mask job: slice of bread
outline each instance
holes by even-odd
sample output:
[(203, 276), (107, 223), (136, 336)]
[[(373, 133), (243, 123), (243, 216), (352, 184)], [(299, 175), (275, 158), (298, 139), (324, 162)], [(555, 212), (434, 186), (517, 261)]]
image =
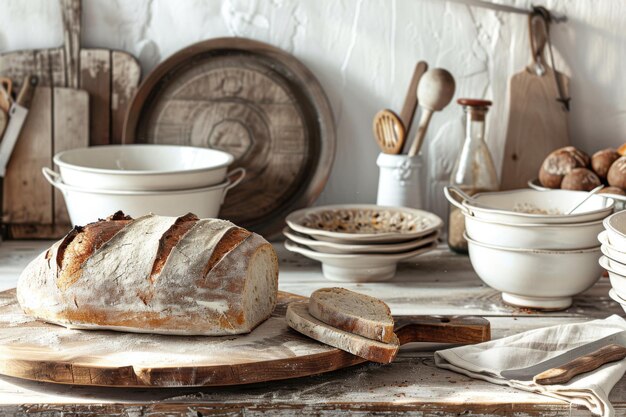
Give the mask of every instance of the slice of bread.
[(394, 337), (391, 343), (384, 343), (360, 336), (353, 333), (343, 331), (335, 327), (322, 322), (314, 318), (308, 311), (307, 304), (300, 302), (289, 303), (286, 314), (287, 324), (292, 328), (300, 333), (326, 344), (348, 352), (373, 362), (384, 363), (389, 363), (393, 361), (397, 354), (400, 346), (398, 339)]
[(312, 293), (309, 302), (308, 310), (313, 317), (323, 322), (341, 330), (385, 343), (392, 343), (396, 338), (394, 332), (394, 321), (389, 308), (384, 302), (378, 299), (342, 288), (323, 288)]

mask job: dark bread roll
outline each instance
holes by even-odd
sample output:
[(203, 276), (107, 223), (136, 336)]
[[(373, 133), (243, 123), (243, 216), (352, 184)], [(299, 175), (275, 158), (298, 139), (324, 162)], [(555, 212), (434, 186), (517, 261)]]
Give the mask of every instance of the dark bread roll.
[(605, 181), (607, 177), (609, 170), (611, 166), (616, 160), (620, 158), (619, 153), (615, 149), (609, 148), (598, 151), (594, 154), (593, 154), (591, 162), (592, 168), (601, 180)]
[(615, 187), (622, 189), (626, 189), (626, 156), (622, 156), (614, 162), (611, 166), (607, 175), (607, 180), (609, 185)]
[(597, 175), (592, 171), (586, 168), (576, 168), (562, 178), (561, 189), (569, 190), (590, 191), (602, 184)]
[(563, 177), (576, 168), (583, 168), (589, 166), (591, 159), (587, 154), (571, 146), (567, 146), (556, 150), (552, 152), (547, 156), (542, 165), (539, 172), (539, 180), (542, 186), (550, 188), (560, 188)]
[(610, 186), (604, 188), (597, 193), (600, 194), (612, 194), (617, 195), (626, 196), (626, 192), (622, 189), (617, 187)]
[(76, 228), (29, 264), (20, 277), (17, 290), (18, 301), (26, 313), (42, 320), (71, 328), (90, 329), (108, 329), (133, 332), (190, 335), (222, 335), (246, 333), (268, 318), (273, 310), (277, 299), (278, 261), (272, 245), (259, 236), (224, 220), (214, 219), (199, 219), (191, 213), (177, 218), (149, 215), (134, 219), (117, 212), (110, 218)]

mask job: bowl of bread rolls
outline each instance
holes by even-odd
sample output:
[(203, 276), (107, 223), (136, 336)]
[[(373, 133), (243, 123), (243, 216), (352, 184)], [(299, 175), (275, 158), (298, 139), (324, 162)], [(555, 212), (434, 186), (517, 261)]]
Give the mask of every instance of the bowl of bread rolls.
[(568, 146), (554, 150), (548, 155), (540, 167), (538, 178), (528, 182), (530, 188), (543, 191), (550, 189), (559, 189), (579, 191), (589, 191), (598, 186), (604, 184), (605, 186), (598, 194), (612, 198), (615, 202), (615, 210), (623, 210), (626, 206), (626, 145), (618, 149), (608, 148), (600, 150), (590, 156), (583, 151), (572, 146)]
[[(602, 269), (598, 263), (602, 251), (596, 236), (604, 230), (605, 219), (613, 213), (615, 203), (612, 194), (588, 194), (607, 178), (615, 175), (611, 170), (619, 170), (620, 165), (610, 167), (622, 158), (605, 151), (593, 159), (575, 148), (569, 147), (554, 151), (543, 164), (540, 176), (542, 189), (523, 189), (481, 193), (470, 196), (452, 185), (444, 189), (447, 199), (463, 213), (465, 221), (465, 232), (471, 264), (483, 282), (502, 293), (503, 302), (513, 305), (543, 310), (559, 310), (568, 308), (572, 303), (573, 297), (591, 287), (601, 277)], [(623, 169), (626, 175), (626, 162)]]

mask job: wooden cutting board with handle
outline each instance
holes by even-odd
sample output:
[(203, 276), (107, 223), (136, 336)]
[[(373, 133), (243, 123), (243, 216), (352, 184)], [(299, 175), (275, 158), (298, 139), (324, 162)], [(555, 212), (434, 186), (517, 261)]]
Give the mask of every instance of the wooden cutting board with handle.
[[(0, 374), (38, 381), (96, 386), (156, 387), (224, 386), (261, 382), (307, 376), (331, 371), (366, 362), (361, 358), (306, 337), (289, 328), (284, 317), (288, 303), (307, 299), (296, 295), (280, 292), (277, 306), (271, 317), (249, 334), (219, 337), (193, 337), (127, 333), (107, 331), (86, 331), (72, 330), (34, 320), (22, 313), (15, 297), (15, 290), (0, 292)], [(402, 344), (413, 342), (432, 342), (461, 344), (482, 342), (490, 339), (490, 323), (484, 318), (468, 317), (399, 316), (397, 320), (396, 332)]]
[(106, 49), (85, 49), (80, 46), (81, 28), (81, 0), (59, 0), (61, 8), (64, 36), (64, 43), (62, 47), (48, 49), (13, 51), (0, 54), (0, 74), (14, 81), (14, 90), (19, 90), (19, 86), (26, 75), (38, 75), (40, 87), (63, 87), (86, 90), (90, 97), (90, 145), (100, 145), (114, 143), (121, 143), (123, 125), (125, 114), (140, 80), (141, 70), (139, 63), (132, 55), (122, 51)]
[[(508, 124), (501, 171), (501, 190), (527, 188), (527, 182), (537, 177), (539, 169), (544, 159), (551, 151), (569, 144), (568, 125), (568, 112), (558, 100), (559, 92), (555, 82), (555, 70), (547, 65), (544, 55), (544, 48), (548, 39), (548, 25), (540, 15), (532, 15), (529, 21), (529, 28), (533, 61), (529, 66), (512, 76), (509, 83)], [(560, 79), (564, 96), (568, 97), (569, 79), (564, 75), (556, 71), (556, 76)], [(537, 64), (543, 68), (542, 76), (536, 73)]]
[(38, 76), (39, 81), (29, 114), (13, 152), (5, 180), (5, 197), (2, 206), (2, 219), (7, 237), (17, 239), (42, 238), (57, 238), (64, 235), (70, 226), (70, 222), (61, 193), (53, 189), (41, 175), (41, 167), (52, 167), (52, 158), (55, 153), (74, 148), (120, 142), (123, 122), (127, 108), (139, 82), (140, 67), (136, 59), (127, 53), (105, 49), (80, 49), (81, 23), (81, 0), (60, 0), (64, 33), (64, 45), (58, 48), (0, 53), (0, 82), (7, 80), (13, 83), (12, 88), (18, 92), (24, 78), (28, 75)]

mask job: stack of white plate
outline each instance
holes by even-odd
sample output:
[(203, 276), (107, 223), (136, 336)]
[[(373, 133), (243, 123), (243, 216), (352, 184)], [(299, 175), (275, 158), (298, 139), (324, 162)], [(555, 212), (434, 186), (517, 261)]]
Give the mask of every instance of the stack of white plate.
[(435, 248), (443, 222), (438, 216), (425, 211), (401, 207), (391, 207), (372, 205), (334, 205), (304, 209), (291, 213), (286, 219), (288, 226), (283, 232), (287, 238), (284, 246), (289, 250), (321, 262), (323, 274), (328, 280), (350, 282), (364, 282), (389, 280), (395, 275), (397, 263), (417, 256)]
[(626, 312), (626, 211), (622, 211), (612, 215), (604, 220), (604, 226), (606, 230), (599, 234), (598, 238), (602, 245), (601, 250), (603, 255), (600, 259), (600, 265), (608, 271), (612, 288), (609, 294), (611, 298), (621, 304)]
[(59, 168), (59, 174), (47, 168), (43, 168), (43, 173), (50, 183), (63, 193), (71, 220), (75, 224), (82, 225), (110, 215), (119, 210), (135, 218), (148, 213), (170, 216), (178, 216), (191, 212), (202, 218), (216, 217), (227, 191), (237, 185), (244, 178), (245, 170), (239, 168), (227, 174), (228, 167), (235, 160), (231, 154), (217, 150), (194, 147), (166, 145), (113, 145), (68, 150), (55, 155), (54, 162)]
[[(597, 241), (597, 234), (603, 230), (602, 220), (613, 212), (613, 200), (579, 191), (559, 190), (538, 191), (529, 189), (484, 193), (469, 197), (452, 187), (446, 187), (447, 198), (460, 209), (465, 218), (466, 235), (471, 263), (480, 278), (491, 287), (502, 292), (503, 300), (509, 304), (525, 307), (549, 310), (559, 310), (571, 306), (573, 296), (582, 292), (594, 284), (601, 275), (601, 268), (596, 264), (600, 256), (600, 247)], [(571, 214), (565, 214), (587, 197), (591, 197)]]

